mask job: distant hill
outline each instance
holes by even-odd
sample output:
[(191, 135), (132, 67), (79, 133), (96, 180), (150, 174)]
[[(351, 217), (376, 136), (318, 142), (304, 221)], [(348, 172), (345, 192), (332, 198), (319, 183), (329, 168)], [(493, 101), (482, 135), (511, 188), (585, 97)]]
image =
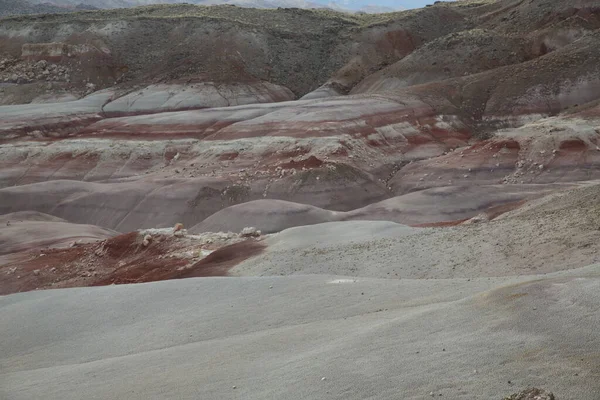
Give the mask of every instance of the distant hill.
[(397, 11), (399, 10), (390, 7), (380, 6), (368, 5), (366, 6), (361, 7), (359, 11), (372, 14), (385, 13)]
[(343, 6), (338, 1), (330, 1), (284, 0), (164, 0), (47, 0), (0, 0), (0, 16), (24, 14), (57, 13), (89, 9), (100, 9), (123, 8), (154, 4), (165, 4), (186, 3), (198, 5), (219, 5), (228, 4), (252, 8), (300, 8), (304, 9), (317, 8), (329, 8), (337, 11), (348, 12), (355, 12), (378, 13), (396, 11), (389, 7), (365, 6), (356, 11)]
[(0, 0), (0, 16), (4, 16), (20, 14), (30, 14), (53, 13), (68, 11), (63, 7), (41, 2), (38, 4), (33, 4), (23, 0)]

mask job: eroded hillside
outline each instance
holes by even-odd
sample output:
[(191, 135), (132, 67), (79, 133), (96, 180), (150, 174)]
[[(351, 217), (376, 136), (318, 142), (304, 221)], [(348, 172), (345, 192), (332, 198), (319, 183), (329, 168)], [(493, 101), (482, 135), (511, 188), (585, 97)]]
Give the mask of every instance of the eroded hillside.
[[(220, 219), (220, 212), (241, 204), (256, 204), (247, 222), (268, 233), (309, 222), (293, 215), (312, 206), (323, 215), (310, 223), (351, 219), (379, 219), (419, 225), (452, 224), (491, 210), (508, 209), (536, 197), (599, 177), (598, 109), (600, 20), (595, 2), (583, 0), (567, 4), (556, 0), (516, 1), (502, 0), (441, 3), (423, 9), (380, 15), (343, 14), (325, 10), (278, 9), (263, 10), (226, 6), (161, 5), (127, 9), (6, 18), (0, 26), (0, 101), (0, 213), (41, 212), (73, 222), (94, 225), (124, 233), (140, 229), (171, 227), (180, 222), (196, 231), (242, 229)], [(426, 194), (428, 190), (448, 192), (442, 212), (434, 201), (417, 212), (408, 206), (417, 192)], [(482, 196), (468, 208), (463, 208), (460, 192)]]
[(423, 9), (378, 15), (346, 14), (323, 10), (278, 9), (260, 10), (230, 6), (202, 7), (186, 4), (3, 18), (0, 24), (0, 321), (0, 381), (0, 395), (10, 398), (253, 399), (453, 399), (598, 400), (598, 278), (600, 171), (600, 5), (597, 0), (470, 0), (435, 4)]

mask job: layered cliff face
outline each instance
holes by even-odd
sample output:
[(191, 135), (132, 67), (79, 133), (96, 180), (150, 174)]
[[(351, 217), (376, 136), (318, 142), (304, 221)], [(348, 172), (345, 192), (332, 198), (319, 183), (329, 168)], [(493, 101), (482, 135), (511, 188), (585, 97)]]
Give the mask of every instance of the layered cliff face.
[[(168, 228), (181, 221), (196, 231), (241, 229), (234, 216), (250, 211), (248, 222), (269, 233), (307, 222), (296, 215), (318, 215), (310, 223), (356, 219), (378, 219), (418, 225), (452, 224), (486, 212), (493, 216), (533, 198), (599, 177), (598, 124), (600, 18), (594, 1), (565, 2), (540, 0), (525, 2), (504, 0), (442, 3), (423, 9), (380, 15), (351, 15), (322, 10), (257, 10), (229, 6), (207, 7), (172, 5), (3, 19), (0, 25), (0, 102), (0, 213), (43, 212), (76, 223), (91, 224), (123, 233), (144, 228)], [(417, 191), (427, 199), (444, 198), (444, 207), (428, 199), (420, 209), (412, 207)], [(479, 198), (466, 209), (464, 192)]]

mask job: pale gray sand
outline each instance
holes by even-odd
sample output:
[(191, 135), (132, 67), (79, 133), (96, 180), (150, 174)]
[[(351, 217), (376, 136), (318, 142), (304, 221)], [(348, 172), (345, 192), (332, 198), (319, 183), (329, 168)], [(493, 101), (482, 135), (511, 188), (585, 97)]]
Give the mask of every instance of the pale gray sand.
[(371, 220), (388, 221), (411, 225), (416, 225), (463, 220), (474, 217), (492, 207), (505, 205), (527, 199), (531, 200), (554, 191), (568, 190), (576, 185), (570, 184), (556, 184), (552, 185), (502, 185), (454, 186), (435, 188), (410, 193), (371, 204), (365, 207), (346, 212), (328, 210), (308, 205), (273, 199), (264, 199), (246, 202), (222, 209), (191, 228), (190, 232), (209, 232), (226, 231), (239, 232), (245, 227), (255, 227), (265, 233), (273, 233), (294, 227), (329, 222), (352, 220)]
[(0, 298), (0, 399), (223, 399), (425, 399), (433, 396), (449, 399), (498, 399), (532, 385), (553, 391), (560, 400), (597, 400), (600, 392), (600, 311), (600, 265), (577, 269), (576, 265), (597, 257), (600, 240), (597, 186), (542, 200), (490, 223), (443, 229), (417, 229), (389, 222), (337, 222), (289, 229), (267, 239), (267, 252), (238, 266), (233, 273), (299, 275), (280, 277), (203, 278), (145, 284), (23, 293)]
[(506, 214), (491, 222), (443, 228), (412, 228), (389, 222), (371, 222), (367, 221), (335, 222), (291, 228), (269, 237), (265, 242), (269, 246), (265, 252), (235, 267), (230, 274), (245, 276), (307, 274), (324, 274), (347, 275), (378, 278), (412, 278), (416, 279), (524, 275), (546, 273), (581, 267), (600, 261), (600, 185), (594, 185), (555, 194), (535, 201), (522, 209)]
[(0, 297), (0, 398), (9, 400), (34, 399), (345, 399), (427, 399), (431, 391), (448, 399), (497, 399), (531, 385), (548, 388), (563, 400), (598, 400), (600, 363), (599, 304), (600, 265), (589, 268), (537, 277), (440, 280), (383, 280), (320, 276), (304, 276), (260, 278), (204, 278), (146, 284), (33, 292)]

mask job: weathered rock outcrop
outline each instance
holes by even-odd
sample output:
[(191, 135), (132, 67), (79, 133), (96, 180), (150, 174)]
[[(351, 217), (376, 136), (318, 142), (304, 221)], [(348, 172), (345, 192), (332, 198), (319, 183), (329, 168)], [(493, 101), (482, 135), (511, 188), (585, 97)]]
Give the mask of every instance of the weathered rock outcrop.
[(528, 183), (570, 182), (598, 179), (600, 168), (600, 134), (597, 129), (600, 113), (596, 106), (587, 110), (561, 116), (542, 119), (515, 129), (499, 130), (492, 138), (442, 156), (416, 162), (407, 166), (389, 182), (395, 191), (401, 193), (408, 191), (449, 184), (486, 184), (499, 183), (503, 184)]

